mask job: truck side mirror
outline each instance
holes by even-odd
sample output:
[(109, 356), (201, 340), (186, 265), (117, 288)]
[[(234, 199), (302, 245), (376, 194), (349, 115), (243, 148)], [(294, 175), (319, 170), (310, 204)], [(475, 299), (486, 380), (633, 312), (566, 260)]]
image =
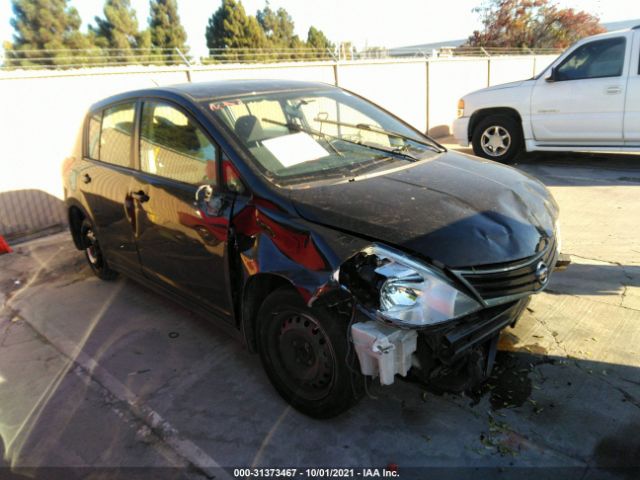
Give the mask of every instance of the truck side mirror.
[(548, 76), (545, 79), (546, 82), (552, 83), (556, 81), (557, 79), (557, 75), (555, 67), (552, 67), (550, 72)]

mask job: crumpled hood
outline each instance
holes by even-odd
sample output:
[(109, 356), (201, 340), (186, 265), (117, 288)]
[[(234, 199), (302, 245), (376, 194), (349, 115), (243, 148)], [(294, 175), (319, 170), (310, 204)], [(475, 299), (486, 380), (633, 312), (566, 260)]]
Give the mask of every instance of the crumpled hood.
[(448, 152), (404, 169), (351, 182), (291, 191), (291, 199), (300, 215), (307, 220), (414, 252), (452, 268), (484, 265), (511, 261), (531, 256), (537, 252), (543, 238), (552, 236), (557, 212), (557, 205), (546, 188), (538, 181), (514, 168), (462, 154)]

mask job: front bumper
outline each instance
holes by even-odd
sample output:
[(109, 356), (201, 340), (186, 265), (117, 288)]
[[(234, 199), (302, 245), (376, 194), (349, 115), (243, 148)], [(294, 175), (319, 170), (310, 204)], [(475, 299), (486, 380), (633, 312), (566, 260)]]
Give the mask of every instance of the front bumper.
[(457, 143), (464, 147), (469, 147), (469, 132), (468, 130), (470, 117), (461, 117), (456, 119), (453, 123), (453, 134)]
[[(453, 383), (464, 385), (463, 389), (479, 382), (490, 374), (495, 356), (498, 334), (508, 326), (513, 326), (529, 302), (529, 297), (507, 304), (491, 307), (436, 327), (417, 330), (401, 329), (370, 320), (361, 313), (351, 328), (354, 347), (360, 363), (361, 371), (364, 375), (380, 378), (381, 385), (393, 384), (395, 375), (406, 376), (409, 370), (414, 366), (418, 377), (428, 382), (439, 376), (456, 376), (463, 369), (463, 378)], [(481, 366), (473, 369), (467, 368), (470, 363)]]

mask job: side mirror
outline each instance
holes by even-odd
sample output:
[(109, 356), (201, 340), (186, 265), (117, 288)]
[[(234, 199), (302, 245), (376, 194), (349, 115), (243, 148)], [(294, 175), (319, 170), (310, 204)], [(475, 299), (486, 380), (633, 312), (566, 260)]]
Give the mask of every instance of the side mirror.
[(552, 67), (550, 72), (548, 76), (545, 79), (546, 82), (552, 83), (556, 81), (557, 79), (557, 75), (555, 67)]
[(209, 217), (216, 217), (221, 216), (224, 210), (228, 205), (228, 203), (223, 195), (222, 196), (216, 187), (208, 184), (201, 185), (196, 191), (194, 206), (200, 210), (200, 212)]

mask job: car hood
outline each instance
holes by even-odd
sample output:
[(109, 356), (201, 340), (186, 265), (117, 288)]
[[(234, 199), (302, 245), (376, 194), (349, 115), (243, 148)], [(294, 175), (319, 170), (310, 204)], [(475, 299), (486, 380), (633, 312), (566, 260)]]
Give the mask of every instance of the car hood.
[(290, 197), (298, 213), (307, 220), (375, 241), (392, 245), (430, 260), (438, 261), (451, 268), (475, 266), (507, 262), (528, 257), (536, 253), (553, 233), (557, 209), (555, 202), (545, 187), (537, 180), (510, 167), (462, 154), (447, 152), (404, 168), (348, 182), (291, 191)]

